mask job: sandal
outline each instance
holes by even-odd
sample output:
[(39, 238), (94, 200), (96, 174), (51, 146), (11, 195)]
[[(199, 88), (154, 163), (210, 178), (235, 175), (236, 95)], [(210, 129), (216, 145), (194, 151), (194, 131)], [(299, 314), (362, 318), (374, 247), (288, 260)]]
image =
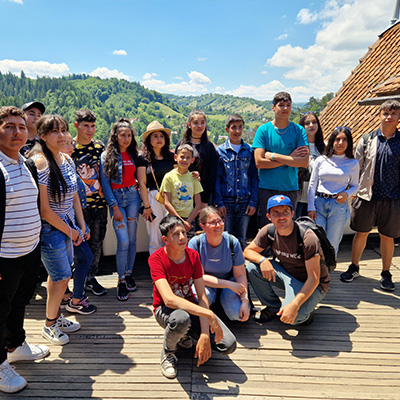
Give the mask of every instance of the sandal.
[(254, 320), (259, 323), (265, 323), (270, 321), (277, 317), (277, 313), (265, 307), (265, 308), (258, 312), (254, 314)]

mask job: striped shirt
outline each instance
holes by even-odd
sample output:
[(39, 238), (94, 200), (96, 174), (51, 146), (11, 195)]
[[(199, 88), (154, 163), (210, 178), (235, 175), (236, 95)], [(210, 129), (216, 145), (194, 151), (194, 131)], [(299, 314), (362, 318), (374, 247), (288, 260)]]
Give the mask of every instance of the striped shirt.
[[(75, 224), (75, 215), (73, 205), (73, 198), (78, 189), (76, 172), (75, 170), (75, 166), (71, 158), (67, 155), (63, 154), (63, 162), (59, 167), (67, 185), (67, 190), (63, 197), (61, 197), (61, 201), (59, 201), (53, 197), (50, 190), (49, 179), (50, 170), (48, 164), (45, 169), (38, 171), (38, 176), (39, 184), (47, 187), (50, 208), (64, 221), (68, 223), (68, 220)], [(36, 157), (44, 157), (40, 153)]]
[(35, 182), (30, 172), (24, 163), (25, 158), (19, 154), (19, 161), (10, 158), (0, 151), (0, 167), (4, 176), (6, 189), (6, 200), (4, 229), (1, 241), (0, 252), (0, 257), (5, 258), (15, 258), (23, 256), (33, 251), (39, 242), (41, 226), (39, 211), (37, 206), (38, 190)]

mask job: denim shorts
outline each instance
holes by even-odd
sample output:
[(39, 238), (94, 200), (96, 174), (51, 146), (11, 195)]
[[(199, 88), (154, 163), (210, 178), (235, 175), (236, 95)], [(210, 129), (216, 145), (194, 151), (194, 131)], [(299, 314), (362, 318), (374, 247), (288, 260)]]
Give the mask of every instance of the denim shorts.
[(46, 222), (42, 221), (41, 242), (41, 259), (53, 283), (67, 279), (71, 277), (71, 266), (73, 262), (73, 247), (72, 240), (62, 232)]

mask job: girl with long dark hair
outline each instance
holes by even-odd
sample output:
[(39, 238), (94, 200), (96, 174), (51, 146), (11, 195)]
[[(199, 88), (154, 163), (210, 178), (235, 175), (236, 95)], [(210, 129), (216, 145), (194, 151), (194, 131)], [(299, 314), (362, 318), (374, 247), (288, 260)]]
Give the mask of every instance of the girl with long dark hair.
[(109, 140), (106, 149), (101, 156), (100, 170), (102, 187), (105, 198), (109, 206), (117, 239), (117, 247), (116, 260), (118, 279), (117, 300), (126, 301), (129, 297), (129, 292), (136, 290), (136, 285), (132, 275), (136, 254), (136, 241), (138, 218), (138, 212), (140, 205), (140, 198), (138, 190), (138, 182), (136, 176), (136, 167), (138, 156), (137, 143), (134, 136), (134, 131), (128, 119), (120, 118), (111, 129)]
[(142, 136), (143, 143), (142, 148), (142, 154), (139, 154), (137, 174), (139, 182), (140, 194), (143, 204), (143, 216), (146, 221), (146, 226), (149, 237), (149, 251), (150, 255), (163, 246), (159, 224), (162, 219), (167, 213), (165, 206), (156, 200), (156, 196), (165, 174), (173, 169), (174, 165), (174, 157), (170, 147), (170, 137), (171, 131), (157, 121), (154, 121), (147, 126), (147, 130)]
[(208, 138), (206, 121), (207, 121), (205, 113), (201, 110), (195, 109), (190, 112), (188, 117), (186, 129), (182, 138), (177, 144), (176, 149), (182, 144), (188, 144), (195, 148), (198, 154), (194, 162), (189, 169), (191, 171), (198, 171), (200, 175), (203, 191), (201, 194), (202, 207), (213, 204), (213, 197), (217, 175), (218, 155), (214, 145)]
[(323, 137), (323, 134), (320, 122), (315, 112), (311, 111), (302, 114), (298, 124), (305, 128), (309, 145), (309, 162), (307, 168), (299, 168), (298, 174), (299, 178), (300, 198), (296, 208), (295, 216), (296, 218), (307, 215), (308, 199), (308, 192), (309, 182), (316, 158), (324, 153), (325, 145)]
[(353, 141), (350, 129), (346, 127), (336, 127), (330, 136), (324, 154), (316, 159), (310, 181), (308, 193), (308, 215), (312, 218), (325, 229), (327, 236), (337, 253), (343, 234), (344, 229), (350, 218), (350, 213), (347, 199), (357, 194), (359, 179), (359, 164), (353, 155)]
[(47, 115), (38, 120), (37, 127), (39, 141), (29, 154), (34, 160), (38, 170), (40, 201), (40, 208), (42, 221), (41, 244), (41, 257), (49, 276), (47, 282), (46, 320), (41, 335), (54, 344), (64, 345), (70, 341), (67, 334), (80, 329), (80, 324), (67, 320), (60, 314), (59, 307), (71, 276), (71, 266), (73, 262), (73, 245), (78, 246), (82, 241), (85, 234), (85, 224), (82, 210), (77, 190), (77, 182), (75, 166), (71, 158), (62, 153), (68, 130), (68, 124), (63, 117), (56, 115)]

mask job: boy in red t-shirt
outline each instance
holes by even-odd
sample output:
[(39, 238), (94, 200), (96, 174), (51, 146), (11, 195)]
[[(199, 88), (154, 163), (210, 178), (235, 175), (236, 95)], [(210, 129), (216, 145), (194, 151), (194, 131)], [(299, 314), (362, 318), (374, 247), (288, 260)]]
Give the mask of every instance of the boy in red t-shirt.
[[(160, 229), (165, 246), (153, 253), (148, 260), (154, 285), (153, 294), (153, 304), (156, 321), (165, 329), (163, 348), (161, 355), (161, 368), (163, 375), (169, 378), (175, 378), (177, 373), (176, 367), (177, 359), (175, 353), (177, 345), (187, 349), (193, 346), (192, 338), (197, 340), (195, 358), (198, 358), (197, 366), (201, 365), (211, 357), (211, 343), (218, 351), (229, 354), (236, 350), (236, 338), (216, 315), (210, 310), (205, 292), (203, 277), (203, 271), (199, 255), (196, 251), (187, 248), (187, 239), (185, 227), (181, 219), (175, 216), (167, 215), (160, 223)], [(195, 293), (191, 288), (194, 284)]]

